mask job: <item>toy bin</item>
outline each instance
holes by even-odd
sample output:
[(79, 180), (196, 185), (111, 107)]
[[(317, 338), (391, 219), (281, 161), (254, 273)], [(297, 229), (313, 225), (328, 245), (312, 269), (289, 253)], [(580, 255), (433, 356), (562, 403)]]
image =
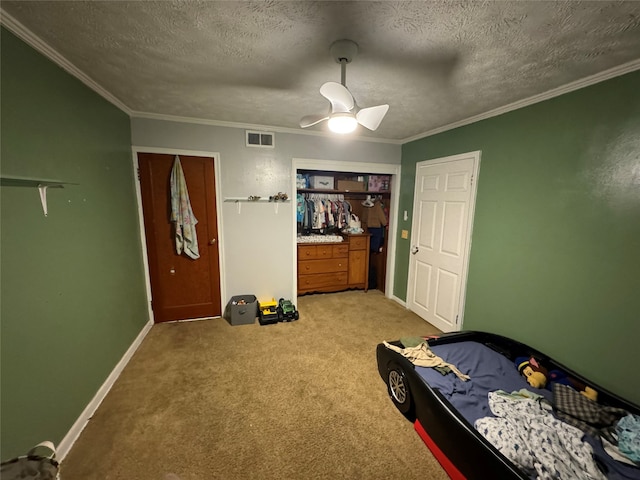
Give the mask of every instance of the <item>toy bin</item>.
[(390, 175), (370, 175), (368, 179), (368, 191), (373, 192), (379, 192), (388, 191), (390, 188)]
[(328, 176), (310, 176), (310, 188), (315, 189), (323, 189), (334, 190), (334, 177)]
[(232, 296), (226, 307), (224, 316), (230, 325), (239, 325), (254, 324), (257, 316), (257, 312), (258, 304), (256, 296), (247, 294), (243, 295)]

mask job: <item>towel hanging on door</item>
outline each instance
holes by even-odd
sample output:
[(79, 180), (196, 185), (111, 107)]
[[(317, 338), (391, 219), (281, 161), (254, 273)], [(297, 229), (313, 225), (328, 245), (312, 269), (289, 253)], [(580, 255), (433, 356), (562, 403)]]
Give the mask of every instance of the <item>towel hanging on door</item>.
[(189, 258), (196, 259), (200, 258), (195, 226), (198, 222), (192, 211), (187, 188), (186, 182), (179, 157), (176, 156), (172, 170), (170, 182), (171, 192), (171, 220), (175, 225), (175, 238), (177, 255), (180, 255), (183, 251)]

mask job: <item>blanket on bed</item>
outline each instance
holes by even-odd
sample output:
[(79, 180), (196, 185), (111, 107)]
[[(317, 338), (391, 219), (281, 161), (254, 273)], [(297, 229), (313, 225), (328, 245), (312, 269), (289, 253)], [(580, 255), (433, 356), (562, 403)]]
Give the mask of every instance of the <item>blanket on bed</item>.
[(512, 461), (529, 471), (537, 473), (537, 478), (543, 480), (551, 479), (582, 480), (602, 480), (606, 478), (600, 471), (593, 458), (593, 448), (582, 440), (582, 431), (555, 418), (540, 400), (523, 395), (509, 394), (503, 391), (495, 391), (488, 394), (490, 408), (495, 417), (484, 417), (475, 422), (475, 428), (502, 453)]
[(556, 416), (566, 422), (595, 437), (602, 437), (612, 444), (617, 445), (618, 441), (616, 437), (616, 427), (619, 420), (628, 414), (624, 409), (601, 405), (585, 397), (570, 387), (562, 384), (553, 384), (553, 400)]
[(552, 396), (551, 391), (544, 389), (535, 389), (530, 386), (514, 366), (513, 362), (497, 352), (480, 343), (472, 341), (465, 341), (452, 344), (436, 345), (431, 346), (431, 350), (446, 362), (454, 364), (462, 371), (468, 373), (471, 377), (471, 381), (464, 382), (452, 375), (443, 376), (432, 368), (416, 367), (416, 372), (432, 387), (438, 389), (447, 400), (452, 403), (471, 425), (479, 418), (492, 415), (487, 402), (487, 393), (499, 389), (507, 391), (517, 391), (521, 389), (527, 389), (550, 400)]
[(461, 372), (454, 364), (445, 362), (444, 360), (433, 353), (427, 343), (423, 342), (414, 347), (400, 348), (390, 344), (384, 340), (383, 344), (388, 348), (404, 356), (416, 366), (427, 367), (448, 367), (455, 373), (457, 377), (464, 381), (469, 380), (469, 376)]

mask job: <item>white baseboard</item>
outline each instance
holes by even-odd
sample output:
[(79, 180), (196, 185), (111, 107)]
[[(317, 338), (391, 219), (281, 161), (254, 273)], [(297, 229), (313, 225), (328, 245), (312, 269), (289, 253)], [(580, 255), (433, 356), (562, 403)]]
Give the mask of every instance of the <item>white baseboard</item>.
[(404, 307), (407, 308), (406, 302), (402, 300), (398, 297), (392, 294), (391, 299), (395, 301)]
[(56, 454), (56, 458), (60, 463), (69, 452), (71, 448), (95, 412), (110, 390), (122, 371), (130, 360), (142, 342), (153, 325), (153, 321), (149, 321), (144, 327), (100, 388), (59, 444)]

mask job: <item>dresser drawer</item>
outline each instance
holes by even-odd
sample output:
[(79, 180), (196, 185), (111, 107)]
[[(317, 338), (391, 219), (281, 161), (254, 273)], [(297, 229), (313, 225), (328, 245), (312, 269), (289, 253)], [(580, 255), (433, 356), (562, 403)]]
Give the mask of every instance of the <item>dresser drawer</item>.
[(349, 245), (345, 243), (346, 244), (340, 245), (334, 245), (332, 249), (332, 254), (333, 258), (339, 258), (348, 257), (349, 247)]
[[(348, 251), (348, 245), (342, 245), (326, 244), (324, 245), (298, 245), (298, 260), (311, 259), (319, 259), (337, 257), (344, 257), (348, 255), (341, 252), (345, 249)], [(340, 254), (336, 256), (336, 252), (340, 252)]]
[(321, 259), (322, 258), (331, 258), (333, 255), (333, 246), (331, 245), (317, 245), (317, 258)]
[(366, 249), (368, 237), (367, 236), (363, 236), (361, 237), (350, 237), (349, 240), (349, 248), (352, 250), (361, 250)]
[(317, 259), (317, 245), (306, 246), (298, 245), (298, 260), (307, 259)]
[(348, 258), (339, 259), (313, 260), (300, 260), (298, 263), (298, 274), (303, 275), (319, 273), (340, 272), (346, 272), (348, 269)]
[(348, 282), (348, 276), (347, 272), (336, 272), (332, 273), (328, 273), (308, 275), (298, 275), (298, 289), (302, 291), (311, 289), (328, 287), (339, 286), (346, 286)]

